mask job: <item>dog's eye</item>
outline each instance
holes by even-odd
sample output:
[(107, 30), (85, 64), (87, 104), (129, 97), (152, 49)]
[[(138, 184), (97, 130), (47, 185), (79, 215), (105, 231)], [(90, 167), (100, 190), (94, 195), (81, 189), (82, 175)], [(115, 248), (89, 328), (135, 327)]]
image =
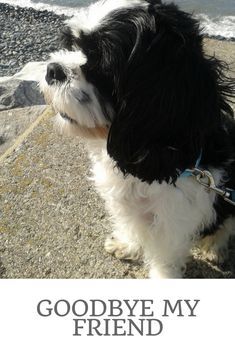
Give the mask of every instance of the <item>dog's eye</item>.
[(71, 49), (72, 51), (75, 43), (76, 43), (76, 39), (73, 35), (71, 29), (69, 27), (65, 27), (61, 32), (60, 40), (62, 47), (71, 51)]

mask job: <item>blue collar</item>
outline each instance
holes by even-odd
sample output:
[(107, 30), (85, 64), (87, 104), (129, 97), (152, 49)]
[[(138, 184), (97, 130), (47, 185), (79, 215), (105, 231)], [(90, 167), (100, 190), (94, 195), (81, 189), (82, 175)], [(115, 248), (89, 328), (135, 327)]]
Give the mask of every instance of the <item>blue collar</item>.
[[(222, 188), (216, 187), (212, 174), (208, 171), (198, 169), (201, 162), (202, 156), (202, 149), (200, 153), (200, 154), (195, 164), (195, 166), (191, 169), (187, 169), (178, 176), (183, 177), (185, 177), (194, 176), (200, 184), (205, 186), (208, 190), (213, 190), (217, 194), (223, 197), (224, 200), (229, 203), (235, 206), (235, 191), (234, 189), (226, 188)], [(198, 180), (197, 178), (197, 174), (193, 173), (194, 172), (198, 173), (202, 175), (203, 175), (208, 178), (208, 174), (209, 176), (209, 181), (208, 186), (205, 182), (200, 182), (200, 177)]]
[[(192, 171), (189, 169), (187, 169), (181, 173), (180, 176), (181, 177), (186, 177), (193, 176)], [(202, 154), (202, 150), (201, 148), (200, 154), (195, 164), (195, 167), (192, 169), (196, 168), (199, 168), (200, 162), (201, 164)]]

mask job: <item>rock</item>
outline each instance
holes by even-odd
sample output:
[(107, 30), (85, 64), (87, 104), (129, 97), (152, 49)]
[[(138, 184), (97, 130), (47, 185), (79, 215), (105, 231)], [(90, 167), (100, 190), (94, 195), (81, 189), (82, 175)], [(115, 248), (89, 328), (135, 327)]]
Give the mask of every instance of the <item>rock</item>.
[(46, 64), (43, 62), (31, 62), (26, 65), (20, 72), (16, 74), (11, 77), (4, 77), (0, 78), (0, 111), (9, 109), (27, 107), (37, 105), (44, 105), (45, 103), (44, 99), (38, 88), (38, 82), (42, 77), (45, 73), (45, 68)]
[(36, 105), (44, 105), (45, 102), (43, 97), (39, 91), (37, 82), (33, 81), (21, 81), (14, 79), (4, 82), (0, 83), (0, 111), (21, 107), (26, 107)]

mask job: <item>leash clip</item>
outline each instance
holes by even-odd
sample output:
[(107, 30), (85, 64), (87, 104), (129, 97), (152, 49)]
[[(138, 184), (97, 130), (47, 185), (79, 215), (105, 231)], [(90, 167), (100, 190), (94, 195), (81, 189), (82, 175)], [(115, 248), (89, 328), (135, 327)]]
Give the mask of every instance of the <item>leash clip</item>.
[(234, 190), (227, 189), (229, 188), (223, 189), (219, 188), (216, 186), (214, 178), (212, 174), (207, 170), (201, 170), (198, 168), (193, 168), (195, 169), (191, 170), (192, 175), (196, 178), (197, 182), (203, 186), (209, 191), (211, 190), (222, 197), (227, 202), (235, 206), (235, 201), (232, 200), (232, 191)]

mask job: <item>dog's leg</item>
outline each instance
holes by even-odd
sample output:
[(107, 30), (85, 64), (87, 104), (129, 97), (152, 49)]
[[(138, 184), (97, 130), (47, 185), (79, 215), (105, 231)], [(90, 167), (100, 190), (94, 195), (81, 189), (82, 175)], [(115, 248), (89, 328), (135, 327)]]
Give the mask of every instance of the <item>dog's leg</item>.
[[(145, 201), (141, 200), (135, 209), (135, 204), (130, 200), (117, 203), (114, 199), (106, 205), (111, 218), (113, 232), (112, 236), (106, 240), (105, 247), (106, 251), (114, 255), (120, 259), (137, 260), (142, 256), (148, 268), (150, 268), (150, 278), (181, 278), (186, 266), (186, 261), (192, 246), (192, 237), (186, 235), (185, 231), (180, 222), (171, 221), (171, 215), (167, 215), (162, 221), (159, 221), (159, 217), (151, 211), (143, 212), (140, 207), (145, 202), (146, 209), (149, 209), (151, 205), (147, 197)], [(192, 230), (191, 225), (188, 229)]]
[(192, 242), (191, 237), (185, 238), (186, 237), (180, 239), (180, 235), (174, 234), (174, 237), (178, 240), (176, 245), (174, 241), (173, 237), (162, 233), (161, 235), (157, 234), (152, 235), (152, 240), (148, 242), (145, 246), (145, 261), (149, 269), (149, 277), (153, 279), (174, 278), (182, 278), (186, 269), (186, 263), (189, 257), (191, 246), (192, 248)]
[(142, 255), (142, 249), (140, 245), (136, 236), (136, 232), (130, 227), (125, 227), (122, 222), (122, 220), (118, 221), (116, 218), (116, 222), (113, 225), (114, 230), (112, 235), (106, 239), (105, 244), (105, 250), (119, 259), (136, 261), (140, 259)]
[(120, 218), (120, 220), (113, 224), (114, 230), (113, 236), (107, 239), (105, 245), (106, 251), (114, 255), (119, 259), (136, 260), (140, 259), (142, 255), (145, 262), (150, 271), (149, 276), (152, 278), (181, 278), (186, 268), (186, 263), (192, 244), (191, 237), (183, 237), (175, 233), (167, 234), (161, 231), (155, 226), (151, 226), (147, 223), (143, 223), (143, 220), (131, 219), (125, 220), (125, 218)]
[(118, 239), (116, 235), (107, 238), (105, 242), (105, 250), (109, 253), (113, 255), (117, 258), (119, 259), (136, 261), (140, 259), (142, 254), (142, 252), (141, 248), (131, 243), (126, 243), (122, 242)]
[(173, 279), (182, 278), (184, 273), (186, 269), (186, 265), (182, 266), (181, 268), (179, 267), (175, 267), (174, 265), (170, 265), (166, 266), (165, 265), (160, 268), (159, 264), (157, 264), (153, 262), (151, 265), (149, 273), (149, 278), (154, 279), (165, 279), (169, 278)]
[(202, 254), (202, 255), (205, 259), (210, 261), (214, 263), (221, 264), (227, 259), (228, 255), (228, 244), (230, 237), (234, 233), (235, 229), (235, 218), (228, 218), (224, 223), (214, 234), (207, 236), (198, 243), (198, 245)]

